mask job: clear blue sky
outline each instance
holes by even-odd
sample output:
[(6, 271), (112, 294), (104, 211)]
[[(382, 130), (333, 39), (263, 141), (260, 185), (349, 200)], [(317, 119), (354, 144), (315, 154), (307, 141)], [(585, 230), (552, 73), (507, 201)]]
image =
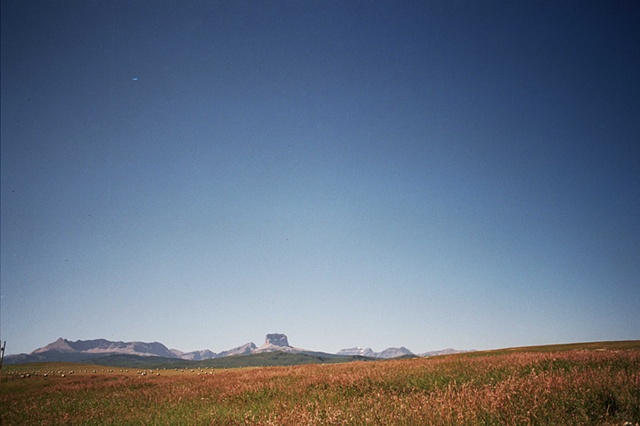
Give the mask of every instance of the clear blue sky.
[(640, 7), (633, 1), (524, 2), (520, 1), (222, 1), (10, 1), (2, 1), (1, 220), (1, 337), (10, 353), (29, 352), (58, 338), (157, 341), (185, 351), (207, 348), (217, 352), (252, 341), (261, 344), (267, 332), (284, 332), (293, 346), (332, 352), (355, 345), (377, 349), (405, 345), (417, 353), (446, 347), (483, 349), (535, 344), (640, 338)]

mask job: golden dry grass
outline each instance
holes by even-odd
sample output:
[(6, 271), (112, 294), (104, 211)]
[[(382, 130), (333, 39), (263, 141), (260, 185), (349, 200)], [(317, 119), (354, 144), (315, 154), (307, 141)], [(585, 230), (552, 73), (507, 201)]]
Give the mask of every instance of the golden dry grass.
[(27, 365), (9, 375), (5, 372), (0, 383), (0, 420), (3, 425), (34, 424), (88, 424), (283, 425), (494, 425), (619, 425), (640, 423), (640, 349), (595, 351), (577, 350), (558, 352), (522, 352), (499, 354), (478, 354), (377, 362), (222, 370), (164, 370), (142, 375), (140, 370), (109, 369), (93, 366), (78, 368), (62, 377), (60, 368), (47, 378), (42, 376), (46, 363), (27, 375)]

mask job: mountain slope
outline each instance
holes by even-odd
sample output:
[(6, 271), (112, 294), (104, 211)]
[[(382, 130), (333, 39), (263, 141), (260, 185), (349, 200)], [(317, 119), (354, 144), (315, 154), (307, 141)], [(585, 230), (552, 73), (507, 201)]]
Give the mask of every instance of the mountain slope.
[(59, 337), (58, 340), (42, 348), (36, 349), (31, 355), (44, 354), (48, 352), (71, 353), (98, 354), (104, 354), (117, 353), (144, 356), (157, 356), (171, 358), (175, 357), (175, 354), (162, 344), (157, 342), (148, 343), (135, 341), (136, 342), (115, 342), (104, 339), (70, 341)]
[(358, 347), (349, 348), (340, 350), (336, 355), (347, 356), (360, 356), (378, 358), (388, 359), (393, 358), (410, 355), (408, 356), (414, 355), (410, 350), (404, 347), (396, 348), (388, 348), (380, 352), (375, 352), (370, 348), (365, 349)]
[(279, 352), (266, 352), (244, 355), (215, 358), (201, 361), (194, 361), (172, 358), (149, 357), (121, 354), (114, 354), (91, 359), (82, 362), (91, 364), (114, 367), (144, 369), (149, 368), (184, 369), (207, 368), (233, 368), (275, 366), (287, 366), (307, 364), (318, 364), (341, 363), (357, 361), (376, 361), (376, 358), (367, 358), (356, 356), (340, 356), (328, 354), (325, 356), (321, 354)]

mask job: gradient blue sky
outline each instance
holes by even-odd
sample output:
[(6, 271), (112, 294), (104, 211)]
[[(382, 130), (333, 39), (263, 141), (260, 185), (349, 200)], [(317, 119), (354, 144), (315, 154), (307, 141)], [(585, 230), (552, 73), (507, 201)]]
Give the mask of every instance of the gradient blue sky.
[(520, 1), (268, 1), (10, 1), (2, 1), (1, 258), (1, 337), (10, 353), (29, 352), (58, 338), (158, 341), (185, 351), (208, 348), (217, 352), (252, 341), (261, 344), (267, 332), (284, 332), (293, 346), (332, 352), (355, 345), (377, 349), (403, 345), (417, 352), (451, 347), (483, 349), (535, 344), (640, 338), (640, 7), (633, 1), (524, 2)]

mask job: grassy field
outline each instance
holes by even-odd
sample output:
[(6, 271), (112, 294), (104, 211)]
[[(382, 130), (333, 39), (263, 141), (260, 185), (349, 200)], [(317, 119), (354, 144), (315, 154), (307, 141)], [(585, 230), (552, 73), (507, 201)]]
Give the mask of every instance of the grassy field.
[(609, 343), (514, 349), (428, 358), (337, 364), (221, 369), (206, 368), (158, 370), (118, 369), (93, 365), (65, 364), (27, 364), (5, 368), (0, 379), (0, 424), (5, 425), (112, 424), (261, 425), (620, 425), (640, 423), (640, 342)]

